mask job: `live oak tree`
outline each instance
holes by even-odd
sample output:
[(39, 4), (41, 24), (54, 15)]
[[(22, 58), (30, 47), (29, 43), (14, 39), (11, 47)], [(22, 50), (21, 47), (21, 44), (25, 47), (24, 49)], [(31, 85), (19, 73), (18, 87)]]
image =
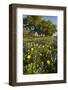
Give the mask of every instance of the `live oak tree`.
[(54, 25), (50, 20), (46, 20), (48, 21), (42, 19), (42, 16), (28, 16), (24, 19), (23, 20), (23, 21), (25, 25), (26, 26), (30, 28), (31, 30), (31, 27), (34, 27), (34, 32), (42, 33), (46, 35), (53, 35), (57, 30), (55, 23)]

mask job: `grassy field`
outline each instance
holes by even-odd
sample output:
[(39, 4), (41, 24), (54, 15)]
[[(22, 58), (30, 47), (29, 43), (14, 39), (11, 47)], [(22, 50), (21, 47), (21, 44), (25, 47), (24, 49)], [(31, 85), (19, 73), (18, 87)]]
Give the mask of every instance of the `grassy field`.
[(37, 41), (42, 40), (47, 41), (51, 41), (55, 39), (57, 38), (54, 36), (48, 36), (42, 37), (44, 36), (37, 36), (39, 37), (35, 36), (24, 36), (24, 41)]
[(24, 52), (23, 57), (23, 63), (24, 67), (23, 70), (23, 74), (35, 74), (50, 73), (57, 73), (57, 48), (56, 41), (56, 37), (52, 36), (48, 36), (44, 37), (38, 36), (39, 37), (35, 36), (30, 37), (32, 36), (24, 36), (24, 40), (23, 45), (24, 46), (23, 51)]

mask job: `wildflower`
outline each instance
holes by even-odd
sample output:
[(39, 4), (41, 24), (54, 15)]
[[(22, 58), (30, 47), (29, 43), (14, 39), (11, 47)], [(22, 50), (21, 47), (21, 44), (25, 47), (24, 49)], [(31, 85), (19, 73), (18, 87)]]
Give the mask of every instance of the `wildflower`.
[(42, 56), (41, 52), (40, 55), (41, 56)]
[(44, 44), (42, 47), (44, 48)]
[(38, 44), (35, 45), (38, 46)]
[(30, 51), (28, 48), (28, 53)]
[(51, 45), (50, 48), (51, 50)]
[(47, 60), (47, 64), (50, 64), (50, 62), (51, 61)]
[(35, 50), (33, 49), (35, 48), (31, 48), (31, 51)]
[(32, 57), (29, 55), (26, 57), (29, 59)]

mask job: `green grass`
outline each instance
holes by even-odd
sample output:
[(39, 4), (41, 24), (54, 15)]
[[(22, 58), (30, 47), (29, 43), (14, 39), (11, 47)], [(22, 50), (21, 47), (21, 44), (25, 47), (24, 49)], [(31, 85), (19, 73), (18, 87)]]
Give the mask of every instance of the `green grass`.
[(24, 36), (23, 39), (24, 37), (24, 41), (37, 41), (41, 40), (50, 41), (54, 40), (56, 38), (53, 36), (48, 36), (42, 37), (44, 36), (37, 36), (39, 37), (35, 36)]

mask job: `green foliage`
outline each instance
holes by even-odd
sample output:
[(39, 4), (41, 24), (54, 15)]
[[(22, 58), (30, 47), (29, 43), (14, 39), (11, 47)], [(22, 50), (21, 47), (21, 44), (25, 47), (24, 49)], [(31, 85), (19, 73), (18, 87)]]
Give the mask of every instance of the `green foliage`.
[(30, 32), (29, 28), (27, 27), (23, 29), (23, 35), (28, 35)]
[[(42, 16), (27, 16), (27, 18), (23, 19), (24, 24), (26, 25), (28, 23), (29, 24), (28, 27), (29, 29), (33, 24), (34, 28), (34, 32), (36, 32), (41, 33), (39, 32), (44, 33), (46, 35), (51, 35), (57, 31), (56, 26), (57, 25), (55, 25), (49, 20), (45, 21), (47, 20), (42, 20)], [(42, 29), (40, 32), (40, 26)]]
[(45, 32), (45, 35), (51, 35), (56, 32), (56, 25), (52, 24), (52, 22), (48, 20), (49, 21), (42, 21), (42, 30), (44, 34)]
[(42, 17), (40, 16), (29, 16), (28, 19), (29, 23), (32, 24), (37, 25), (42, 21)]

